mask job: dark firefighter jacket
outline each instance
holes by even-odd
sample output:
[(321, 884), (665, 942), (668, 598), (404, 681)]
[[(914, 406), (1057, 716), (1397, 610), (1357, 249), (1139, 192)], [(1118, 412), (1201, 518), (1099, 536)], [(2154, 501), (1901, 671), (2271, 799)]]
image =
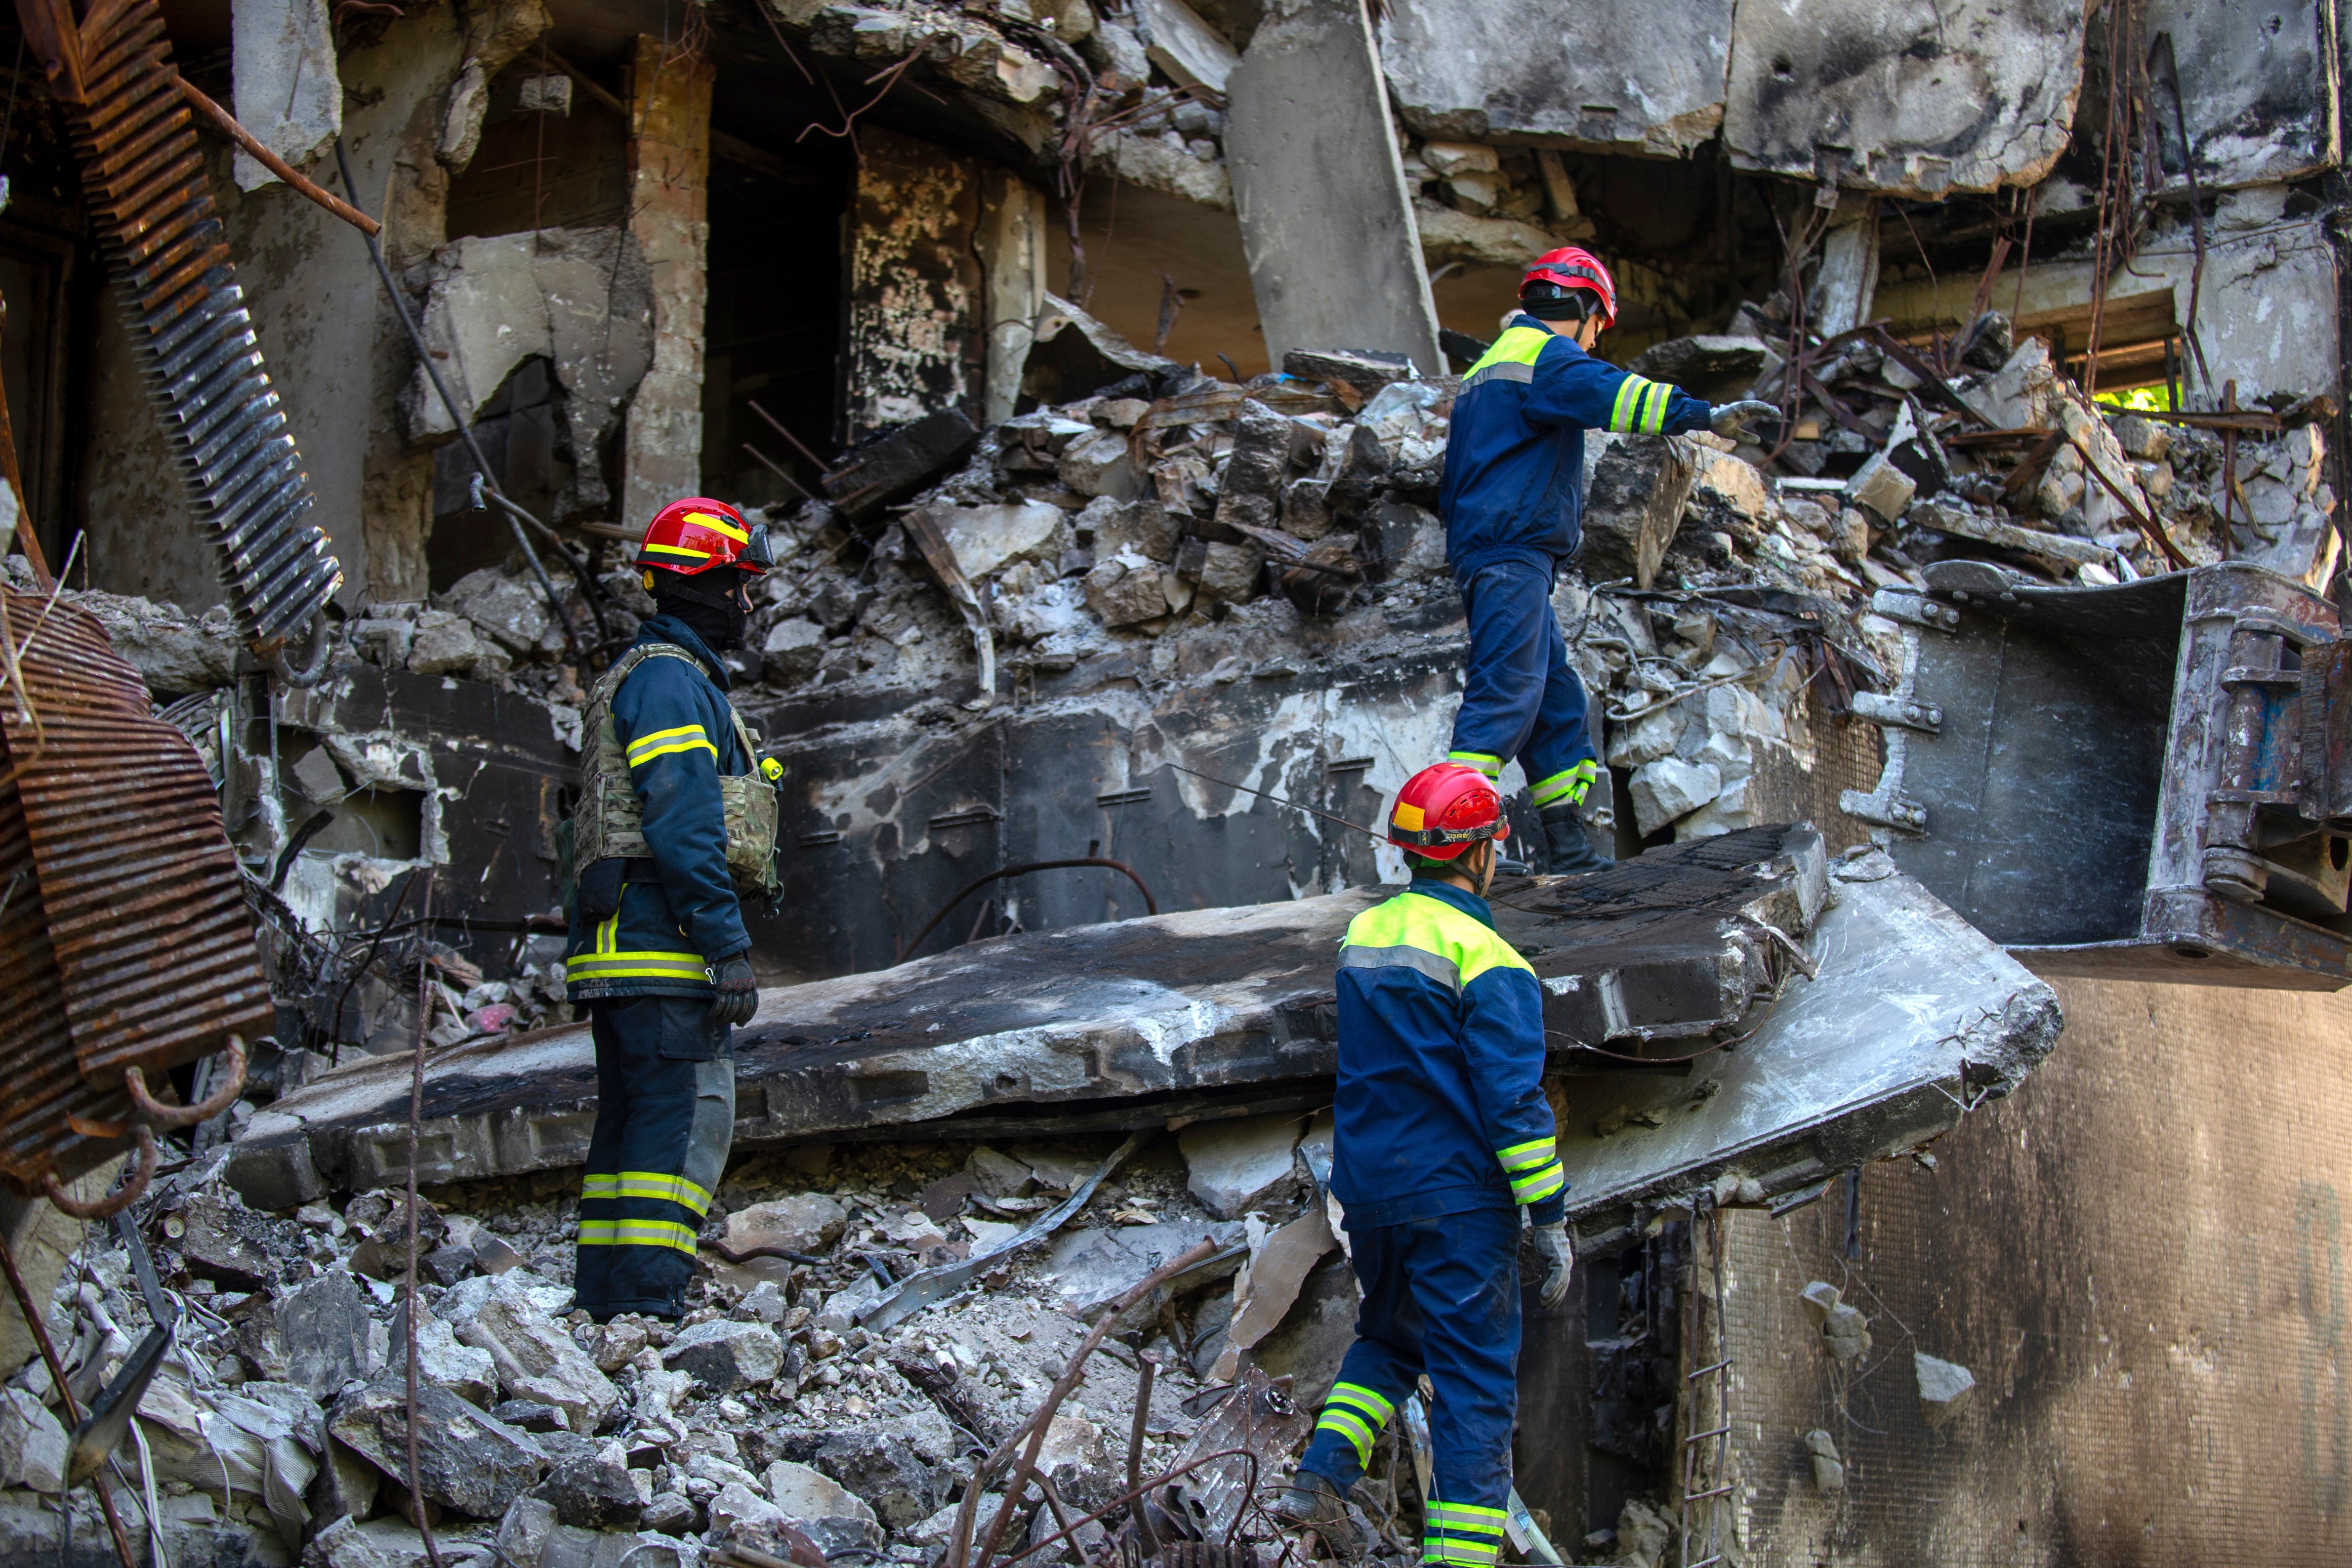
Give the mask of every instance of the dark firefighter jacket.
[(1466, 583), (1478, 569), (1502, 560), (1524, 561), (1551, 572), (1573, 554), (1580, 539), (1586, 429), (1654, 436), (1706, 428), (1713, 414), (1709, 403), (1600, 361), (1526, 314), (1519, 314), (1465, 376), (1453, 410), (1438, 507), (1447, 532), (1448, 558), (1457, 581)]
[(668, 657), (647, 658), (628, 674), (614, 695), (611, 710), (634, 784), (643, 802), (643, 829), (651, 860), (606, 859), (583, 871), (566, 951), (567, 993), (572, 1001), (630, 995), (707, 996), (714, 991), (709, 971), (751, 945), (726, 860), (725, 824), (718, 782), (720, 774), (747, 773), (751, 766), (736, 737), (725, 691), (730, 680), (727, 668), (692, 631), (674, 616), (656, 616), (645, 623), (636, 642), (674, 643), (695, 656), (694, 663)]
[(1342, 943), (1338, 981), (1339, 1065), (1333, 1184), (1351, 1230), (1407, 1223), (1474, 1210), (1529, 1205), (1536, 1223), (1559, 1223), (1564, 1211), (1566, 1179), (1557, 1158), (1554, 1118), (1539, 1084), (1545, 1059), (1541, 991), (1529, 965), (1494, 931), (1486, 901), (1449, 883), (1416, 879), (1407, 890), (1355, 917)]

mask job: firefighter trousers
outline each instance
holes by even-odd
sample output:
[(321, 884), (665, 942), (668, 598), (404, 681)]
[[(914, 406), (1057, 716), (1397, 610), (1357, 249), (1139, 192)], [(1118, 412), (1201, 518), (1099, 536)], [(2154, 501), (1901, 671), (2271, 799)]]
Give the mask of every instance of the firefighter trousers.
[(1512, 1483), (1511, 1441), (1516, 1415), (1516, 1365), (1520, 1336), (1517, 1210), (1497, 1207), (1349, 1232), (1353, 1266), (1364, 1296), (1356, 1331), (1299, 1468), (1328, 1478), (1343, 1495), (1360, 1479), (1383, 1430), (1425, 1372), (1433, 1386), (1430, 1417), (1433, 1462), (1422, 1560), (1463, 1568), (1493, 1568), (1502, 1545), (1506, 1506)]
[(1470, 644), (1463, 699), (1453, 731), (1449, 760), (1477, 769), (1496, 781), (1511, 760), (1520, 761), (1535, 807), (1580, 803), (1599, 773), (1585, 689), (1568, 660), (1566, 642), (1550, 603), (1550, 574), (1532, 563), (1507, 560), (1481, 567), (1462, 585)]
[(575, 1276), (575, 1304), (599, 1321), (627, 1311), (674, 1319), (683, 1314), (685, 1288), (694, 1270), (698, 1233), (723, 1170), (731, 1141), (734, 1086), (730, 1028), (711, 1019), (707, 997), (636, 996), (589, 1002), (598, 1079), (598, 1110), (585, 1165)]

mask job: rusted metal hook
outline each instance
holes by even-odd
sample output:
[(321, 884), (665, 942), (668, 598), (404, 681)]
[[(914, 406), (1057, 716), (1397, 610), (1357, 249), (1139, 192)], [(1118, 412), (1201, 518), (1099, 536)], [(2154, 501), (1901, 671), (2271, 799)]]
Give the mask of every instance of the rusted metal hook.
[(246, 1083), (247, 1055), (241, 1037), (231, 1033), (223, 1050), (227, 1059), (228, 1081), (203, 1101), (192, 1106), (167, 1106), (155, 1100), (147, 1089), (142, 1068), (134, 1066), (124, 1068), (125, 1089), (143, 1118), (155, 1125), (170, 1129), (191, 1128), (225, 1111), (241, 1092)]
[(110, 1218), (144, 1195), (158, 1166), (157, 1142), (152, 1128), (142, 1122), (134, 1131), (138, 1142), (138, 1164), (131, 1178), (112, 1194), (86, 1204), (69, 1197), (53, 1172), (45, 1173), (43, 1179), (47, 1199), (60, 1211), (75, 1218), (86, 1220)]

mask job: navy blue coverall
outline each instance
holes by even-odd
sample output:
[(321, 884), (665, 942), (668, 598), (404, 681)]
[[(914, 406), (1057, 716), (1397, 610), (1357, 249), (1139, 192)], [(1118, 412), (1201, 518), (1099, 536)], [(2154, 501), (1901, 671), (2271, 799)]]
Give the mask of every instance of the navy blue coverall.
[(648, 859), (605, 858), (581, 874), (566, 951), (567, 994), (590, 1008), (598, 1076), (598, 1111), (585, 1165), (575, 1278), (576, 1305), (600, 1320), (624, 1311), (677, 1318), (694, 1267), (696, 1240), (731, 1144), (734, 1087), (730, 1027), (709, 1016), (715, 968), (751, 946), (729, 869), (719, 776), (750, 772), (726, 697), (728, 668), (677, 618), (658, 615), (646, 623), (636, 642), (676, 644), (694, 658), (650, 657), (626, 675), (613, 697), (612, 714), (642, 806)]
[(1466, 375), (1452, 414), (1439, 509), (1447, 531), (1448, 559), (1465, 600), (1471, 645), (1463, 700), (1453, 732), (1450, 758), (1497, 780), (1508, 761), (1520, 760), (1537, 808), (1581, 801), (1598, 773), (1598, 754), (1583, 688), (1572, 669), (1549, 597), (1558, 569), (1580, 545), (1586, 430), (1649, 434), (1679, 433), (1707, 426), (1712, 406), (1675, 388), (1615, 368), (1521, 313)]
[(1356, 1331), (1299, 1468), (1323, 1476), (1343, 1494), (1360, 1478), (1383, 1427), (1425, 1372), (1433, 1384), (1433, 1475), (1423, 1546), (1423, 1562), (1486, 1568), (1496, 1563), (1510, 1485), (1519, 1322), (1517, 1249), (1523, 1205), (1538, 1226), (1562, 1222), (1567, 1182), (1557, 1157), (1554, 1118), (1539, 1083), (1545, 1058), (1540, 989), (1529, 966), (1494, 929), (1486, 900), (1446, 882), (1416, 879), (1405, 891), (1355, 918), (1343, 942), (1338, 983), (1339, 1063), (1332, 1189), (1341, 1204), (1363, 1301)]

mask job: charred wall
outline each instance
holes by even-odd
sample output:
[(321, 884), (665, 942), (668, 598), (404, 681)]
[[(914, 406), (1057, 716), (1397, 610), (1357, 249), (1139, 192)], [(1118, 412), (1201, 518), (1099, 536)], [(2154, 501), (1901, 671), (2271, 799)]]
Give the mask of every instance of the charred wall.
[[(1936, 1146), (1937, 1169), (1900, 1161), (1863, 1172), (1856, 1256), (1847, 1259), (1844, 1193), (1779, 1221), (1750, 1212), (1734, 1217), (1730, 1290), (1740, 1556), (1748, 1563), (2167, 1564), (2339, 1561), (2352, 1542), (2352, 1347), (2345, 1343), (2345, 1199), (2352, 1190), (2352, 1105), (2332, 1051), (2352, 1027), (2352, 998), (2058, 981), (2069, 1024), (2058, 1049), (2014, 1096), (1971, 1117)], [(1816, 1279), (1834, 1284), (1871, 1319), (1872, 1348), (1850, 1364), (1832, 1361), (1797, 1293)], [(1969, 1366), (1978, 1384), (1971, 1402), (1938, 1429), (1925, 1426), (1913, 1376), (1915, 1350)], [(1815, 1427), (1832, 1432), (1846, 1469), (1843, 1492), (1817, 1490), (1803, 1439)]]

